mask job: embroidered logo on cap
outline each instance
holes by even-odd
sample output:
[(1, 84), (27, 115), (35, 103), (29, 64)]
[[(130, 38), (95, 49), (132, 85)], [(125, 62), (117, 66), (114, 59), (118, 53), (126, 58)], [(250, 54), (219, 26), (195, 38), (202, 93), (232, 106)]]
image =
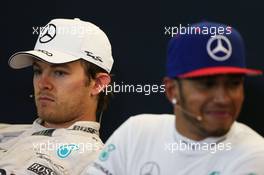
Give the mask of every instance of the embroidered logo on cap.
[(94, 55), (93, 53), (88, 51), (84, 51), (87, 55), (88, 56), (92, 58), (97, 61), (103, 62), (102, 58), (99, 56)]
[(56, 26), (53, 24), (49, 24), (45, 26), (42, 30), (39, 37), (39, 42), (42, 43), (46, 43), (50, 41), (54, 38), (55, 38), (56, 34)]
[(224, 61), (231, 57), (232, 51), (232, 47), (231, 43), (227, 37), (223, 35), (217, 35), (215, 36), (210, 38), (207, 43), (207, 51), (210, 57), (213, 59), (217, 61)]

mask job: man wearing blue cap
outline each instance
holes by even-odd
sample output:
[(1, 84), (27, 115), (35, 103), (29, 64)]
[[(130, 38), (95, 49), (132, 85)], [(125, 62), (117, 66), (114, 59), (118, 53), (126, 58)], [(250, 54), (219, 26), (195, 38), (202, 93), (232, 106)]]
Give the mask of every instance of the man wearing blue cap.
[(167, 58), (167, 72), (164, 81), (166, 89), (166, 95), (173, 105), (174, 109), (174, 115), (163, 114), (163, 115), (144, 114), (129, 118), (109, 139), (99, 157), (84, 174), (131, 175), (225, 175), (264, 175), (263, 165), (264, 159), (264, 139), (252, 129), (236, 120), (239, 115), (244, 98), (243, 85), (245, 75), (261, 75), (261, 71), (246, 68), (245, 61), (244, 45), (240, 35), (234, 28), (231, 32), (218, 34), (212, 36), (208, 33), (199, 33), (205, 28), (218, 28), (231, 29), (223, 24), (204, 22), (193, 25), (197, 33), (174, 36), (169, 43)]

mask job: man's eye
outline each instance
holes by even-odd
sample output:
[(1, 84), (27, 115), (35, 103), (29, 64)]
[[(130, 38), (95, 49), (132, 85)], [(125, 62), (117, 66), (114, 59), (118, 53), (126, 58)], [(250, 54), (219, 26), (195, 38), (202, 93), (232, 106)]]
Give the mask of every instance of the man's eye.
[(66, 72), (57, 70), (58, 71), (54, 71), (55, 76), (65, 76), (67, 73)]
[(204, 86), (209, 88), (215, 85), (215, 81), (211, 80), (208, 80), (204, 82)]
[(230, 80), (229, 85), (234, 86), (240, 86), (238, 85), (242, 84), (243, 81), (241, 79), (237, 79), (235, 80)]
[(203, 88), (210, 88), (214, 86), (215, 85), (215, 81), (213, 80), (200, 80), (199, 82), (198, 80), (198, 85)]

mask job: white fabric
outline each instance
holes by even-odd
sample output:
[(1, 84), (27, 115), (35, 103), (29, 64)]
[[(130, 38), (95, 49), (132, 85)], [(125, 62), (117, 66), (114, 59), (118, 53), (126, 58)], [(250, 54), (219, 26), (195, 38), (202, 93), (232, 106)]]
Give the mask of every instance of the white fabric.
[(111, 70), (113, 63), (111, 45), (105, 33), (98, 27), (92, 23), (83, 21), (79, 19), (75, 18), (76, 19), (53, 19), (41, 30), (37, 41), (34, 50), (30, 51), (19, 52), (11, 56), (9, 60), (9, 64), (12, 68), (17, 69), (23, 68), (32, 65), (32, 59), (36, 58), (44, 60), (47, 62), (55, 64), (60, 63), (65, 63), (77, 60), (81, 58), (98, 66), (104, 69), (109, 73)]
[[(58, 129), (46, 128), (41, 125), (42, 120), (37, 119), (30, 128), (26, 127), (26, 130), (18, 135), (17, 128), (13, 131), (17, 134), (17, 137), (0, 143), (0, 175), (9, 175), (13, 173), (17, 175), (77, 175), (84, 170), (85, 167), (95, 159), (102, 148), (103, 144), (99, 137), (99, 123), (88, 121), (78, 121), (68, 128), (62, 128)], [(5, 132), (0, 130), (0, 134), (4, 137)], [(9, 135), (11, 132), (9, 129)]]
[(2, 143), (18, 136), (22, 133), (31, 128), (31, 125), (29, 124), (9, 124), (1, 123), (0, 126), (0, 143)]
[[(264, 139), (258, 134), (246, 125), (236, 122), (232, 126), (229, 132), (224, 136), (217, 138), (207, 138), (199, 142), (188, 139), (179, 134), (175, 128), (175, 116), (166, 114), (160, 115), (144, 114), (138, 116), (132, 117), (119, 127), (108, 140), (98, 159), (81, 174), (86, 175), (174, 175), (264, 175)], [(186, 148), (180, 147), (180, 143), (184, 144)], [(197, 147), (190, 147), (196, 144)], [(187, 149), (187, 143), (190, 148)], [(178, 150), (176, 147), (178, 143)]]

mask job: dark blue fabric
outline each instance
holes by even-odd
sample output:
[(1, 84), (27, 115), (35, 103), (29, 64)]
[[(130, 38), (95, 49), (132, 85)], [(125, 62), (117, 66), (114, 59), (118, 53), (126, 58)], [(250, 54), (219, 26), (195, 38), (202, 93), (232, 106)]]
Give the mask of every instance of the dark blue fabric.
[[(238, 32), (233, 27), (230, 33), (226, 32), (223, 35), (227, 37), (231, 43), (232, 49), (232, 54), (227, 60), (223, 61), (217, 61), (211, 58), (208, 53), (206, 48), (208, 40), (212, 37), (210, 34), (187, 34), (177, 35), (173, 37), (170, 41), (168, 45), (167, 56), (166, 72), (167, 76), (172, 78), (201, 68), (206, 68), (218, 66), (228, 66), (246, 68), (245, 59), (244, 43), (242, 38)], [(207, 22), (201, 22), (203, 23), (198, 23), (191, 26), (199, 26), (201, 29), (206, 28), (217, 27), (215, 28), (223, 27), (225, 30), (228, 26), (223, 24)], [(215, 46), (217, 42), (212, 42), (212, 47)], [(217, 54), (221, 57), (221, 52)], [(225, 42), (222, 43), (225, 44)]]

